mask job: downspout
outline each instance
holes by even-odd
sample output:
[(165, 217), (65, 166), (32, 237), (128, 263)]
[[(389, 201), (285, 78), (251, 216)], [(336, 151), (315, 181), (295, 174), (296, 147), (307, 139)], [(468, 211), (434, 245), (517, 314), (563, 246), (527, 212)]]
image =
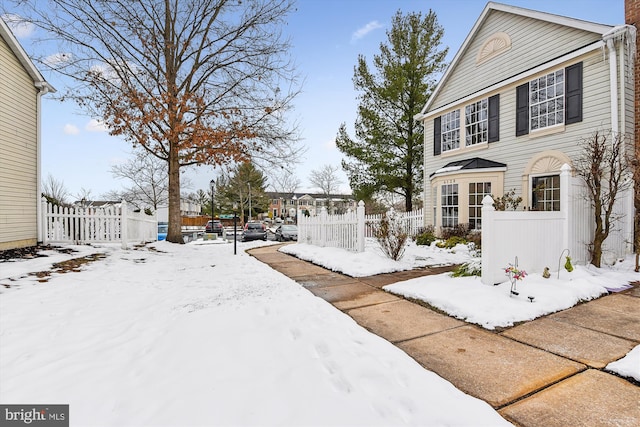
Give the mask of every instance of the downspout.
[(611, 129), (615, 136), (619, 131), (619, 117), (618, 94), (618, 86), (617, 63), (617, 55), (613, 38), (606, 39), (606, 45), (608, 49), (610, 69), (610, 80), (611, 114)]
[(45, 82), (41, 81), (35, 83), (36, 88), (38, 88), (37, 98), (36, 131), (36, 142), (37, 146), (36, 149), (37, 153), (36, 172), (37, 183), (36, 192), (36, 203), (37, 225), (37, 242), (40, 243), (44, 241), (43, 228), (43, 222), (42, 201), (41, 203), (42, 193), (41, 161), (42, 156), (41, 141), (41, 97), (49, 92), (50, 86)]

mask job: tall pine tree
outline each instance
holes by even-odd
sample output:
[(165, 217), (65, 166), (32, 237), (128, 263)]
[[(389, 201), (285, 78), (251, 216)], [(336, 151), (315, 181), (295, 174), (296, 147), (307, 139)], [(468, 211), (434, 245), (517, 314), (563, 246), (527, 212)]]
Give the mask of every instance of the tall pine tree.
[(359, 94), (358, 116), (355, 123), (355, 140), (348, 135), (344, 122), (339, 128), (336, 143), (338, 148), (347, 158), (341, 163), (349, 178), (351, 188), (358, 195), (371, 196), (378, 192), (386, 191), (400, 195), (404, 198), (406, 211), (413, 210), (413, 198), (420, 193), (423, 180), (423, 127), (413, 119), (426, 103), (436, 84), (436, 77), (445, 67), (444, 59), (449, 48), (439, 49), (444, 32), (432, 10), (424, 18), (421, 13), (410, 13), (404, 17), (399, 10), (392, 20), (392, 27), (387, 33), (387, 42), (380, 45), (380, 53), (372, 58), (374, 71), (371, 71), (365, 57), (360, 55), (354, 71), (354, 85)]

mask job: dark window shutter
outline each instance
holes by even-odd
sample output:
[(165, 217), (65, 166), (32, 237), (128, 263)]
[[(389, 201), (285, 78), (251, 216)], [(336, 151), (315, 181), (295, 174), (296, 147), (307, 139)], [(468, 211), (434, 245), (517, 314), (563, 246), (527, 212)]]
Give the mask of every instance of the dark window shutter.
[(441, 117), (438, 117), (434, 119), (434, 151), (433, 149), (434, 156), (440, 155), (441, 153)]
[(516, 136), (524, 135), (529, 133), (529, 83), (516, 87)]
[(583, 64), (581, 62), (570, 66), (565, 69), (565, 82), (566, 86), (565, 103), (565, 124), (577, 123), (582, 121), (582, 110), (583, 88)]
[(499, 141), (499, 94), (489, 97), (488, 102), (488, 143)]

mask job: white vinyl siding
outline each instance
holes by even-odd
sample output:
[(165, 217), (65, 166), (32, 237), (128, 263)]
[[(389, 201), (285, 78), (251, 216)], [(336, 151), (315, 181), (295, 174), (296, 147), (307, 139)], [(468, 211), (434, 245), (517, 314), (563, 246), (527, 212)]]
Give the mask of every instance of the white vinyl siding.
[[(492, 85), (525, 71), (536, 65), (543, 63), (596, 41), (601, 38), (596, 34), (522, 16), (517, 16), (500, 11), (492, 10), (477, 33), (448, 77), (446, 87), (442, 87), (430, 107), (437, 108), (450, 103), (482, 88)], [(503, 32), (509, 35), (512, 42), (511, 49), (481, 64), (476, 64), (476, 55), (483, 44), (489, 37), (498, 32)]]
[(16, 246), (23, 246), (35, 244), (37, 239), (37, 147), (37, 91), (31, 78), (2, 38), (0, 38), (0, 249)]

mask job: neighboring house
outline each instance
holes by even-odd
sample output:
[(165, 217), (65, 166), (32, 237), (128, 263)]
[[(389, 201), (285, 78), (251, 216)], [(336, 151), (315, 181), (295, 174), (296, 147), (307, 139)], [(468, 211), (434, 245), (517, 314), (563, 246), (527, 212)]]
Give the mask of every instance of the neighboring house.
[(0, 17), (0, 250), (31, 246), (42, 240), (41, 209), (40, 197), (41, 191), (40, 167), (41, 145), (40, 118), (41, 112), (41, 96), (56, 89), (47, 83), (31, 61), (4, 21)]
[(351, 210), (357, 209), (357, 203), (351, 195), (344, 195), (334, 194), (328, 195), (320, 194), (298, 193), (288, 193), (266, 192), (266, 196), (270, 199), (269, 211), (269, 216), (273, 218), (296, 218), (297, 211), (308, 212), (310, 216), (314, 216), (318, 214), (324, 206), (329, 214), (339, 214)]
[[(201, 205), (193, 201), (185, 199), (181, 199), (180, 204), (181, 217), (197, 217), (201, 215)], [(159, 206), (157, 210), (157, 218), (158, 222), (164, 223), (168, 223), (168, 206)]]
[[(619, 132), (633, 135), (634, 127), (633, 59), (635, 55), (635, 28), (623, 25), (614, 27), (491, 2), (486, 6), (445, 73), (428, 102), (416, 119), (424, 123), (425, 133), (424, 193), (425, 223), (435, 225), (437, 230), (467, 223), (473, 230), (482, 228), (481, 201), (487, 195), (502, 196), (513, 189), (522, 199), (519, 209), (551, 211), (560, 210), (560, 193), (567, 190), (560, 187), (560, 169), (566, 162), (570, 167), (582, 152), (579, 142), (597, 130)], [(616, 244), (630, 251), (629, 242), (633, 228), (632, 193), (626, 191), (620, 204), (623, 216), (617, 227)], [(584, 212), (576, 212), (586, 224), (594, 221)]]

